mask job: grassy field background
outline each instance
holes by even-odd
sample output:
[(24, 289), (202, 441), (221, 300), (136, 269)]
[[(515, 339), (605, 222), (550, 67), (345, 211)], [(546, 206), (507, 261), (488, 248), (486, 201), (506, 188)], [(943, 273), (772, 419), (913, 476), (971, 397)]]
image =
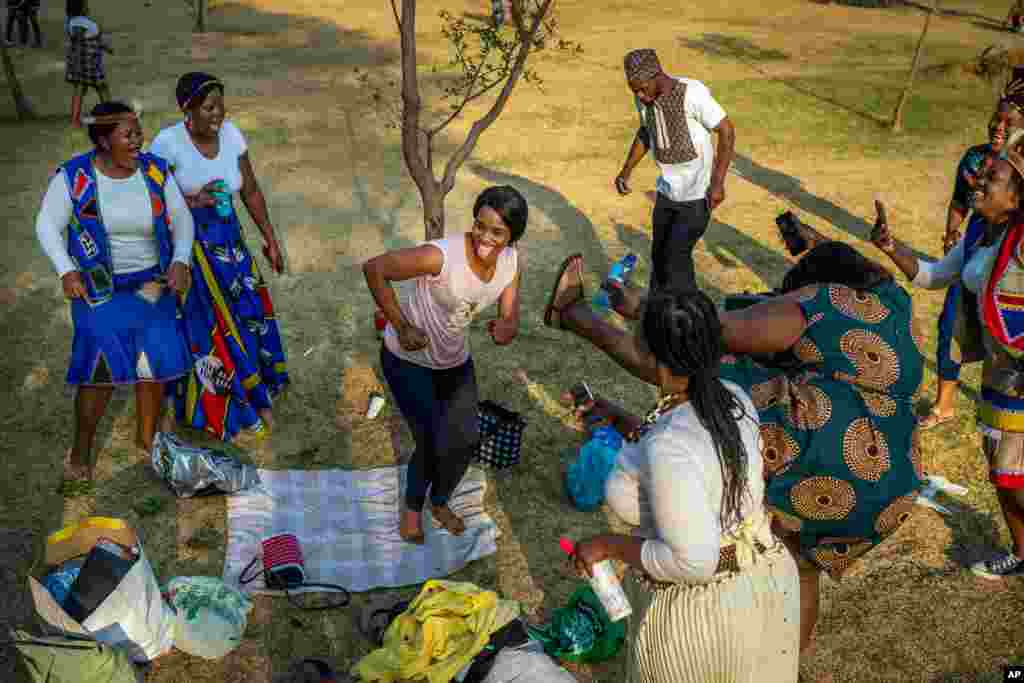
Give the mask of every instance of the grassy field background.
[[(991, 86), (949, 65), (966, 64), (992, 43), (1016, 47), (1022, 39), (991, 28), (1007, 11), (1003, 2), (944, 2), (929, 31), (921, 81), (905, 113), (905, 133), (894, 136), (883, 127), (896, 103), (923, 18), (912, 7), (872, 10), (791, 0), (683, 5), (665, 2), (558, 0), (563, 33), (585, 47), (577, 57), (544, 52), (530, 59), (546, 80), (542, 90), (521, 83), (501, 118), (485, 133), (447, 201), (449, 231), (468, 228), (473, 197), (490, 183), (512, 183), (528, 197), (532, 214), (524, 237), (523, 330), (513, 347), (495, 348), (480, 325), (471, 333), (482, 393), (523, 413), (529, 421), (522, 463), (512, 475), (492, 480), (486, 504), (502, 530), (498, 555), (475, 563), (455, 576), (521, 601), (533, 619), (562, 604), (575, 586), (556, 547), (560, 535), (583, 536), (609, 529), (609, 514), (573, 511), (562, 489), (564, 455), (580, 443), (555, 398), (578, 379), (641, 412), (655, 395), (590, 349), (542, 327), (540, 313), (557, 263), (571, 251), (583, 252), (592, 286), (612, 261), (630, 250), (648, 256), (654, 165), (647, 161), (635, 172), (633, 195), (620, 199), (611, 188), (637, 123), (620, 68), (625, 50), (653, 46), (669, 72), (704, 80), (737, 125), (737, 155), (723, 204), (696, 253), (700, 283), (712, 295), (777, 285), (789, 262), (776, 237), (773, 218), (787, 208), (827, 234), (865, 247), (874, 197), (885, 199), (895, 232), (925, 254), (937, 255), (956, 162), (966, 147), (982, 141), (994, 98)], [(397, 75), (397, 37), (389, 3), (369, 0), (251, 0), (215, 3), (208, 34), (194, 37), (184, 3), (153, 4), (92, 0), (94, 14), (116, 44), (107, 64), (114, 96), (143, 103), (147, 136), (177, 119), (172, 90), (180, 73), (205, 69), (226, 81), (229, 115), (241, 126), (291, 260), (291, 274), (271, 279), (295, 385), (280, 406), (273, 438), (246, 457), (273, 468), (371, 467), (395, 463), (412, 443), (391, 405), (375, 422), (362, 419), (369, 390), (383, 390), (371, 320), (373, 307), (358, 267), (366, 257), (422, 239), (419, 195), (404, 171), (397, 132), (385, 126), (358, 74), (386, 83)], [(132, 448), (134, 402), (127, 396), (113, 404), (102, 428), (96, 493), (66, 500), (57, 492), (61, 460), (70, 442), (72, 402), (63, 382), (71, 336), (69, 313), (49, 264), (36, 244), (33, 222), (43, 188), (55, 165), (87, 147), (86, 136), (67, 127), (70, 90), (62, 81), (61, 5), (45, 3), (43, 51), (14, 50), (16, 67), (42, 118), (26, 123), (0, 119), (2, 250), (0, 266), (0, 406), (1, 620), (21, 624), (32, 617), (24, 579), (48, 533), (88, 513), (124, 517), (139, 529), (159, 578), (222, 573), (225, 525), (224, 500), (176, 501)], [(1018, 622), (1024, 603), (1020, 581), (984, 582), (963, 567), (1007, 538), (982, 460), (972, 417), (979, 371), (968, 368), (959, 400), (960, 420), (924, 436), (926, 469), (971, 487), (947, 518), (925, 508), (838, 584), (826, 580), (815, 650), (804, 661), (803, 676), (810, 681), (1001, 681), (1001, 665), (1024, 661)], [(351, 623), (365, 595), (356, 595), (353, 608), (340, 613), (295, 614), (281, 600), (259, 599), (242, 647), (223, 661), (207, 662), (175, 653), (156, 662), (150, 681), (263, 681), (287, 671), (294, 658), (318, 655), (346, 669), (368, 650)], [(478, 15), (483, 2), (420, 2), (418, 39), (422, 65), (447, 59), (437, 11)], [(941, 293), (913, 292), (932, 345)], [(622, 681), (618, 660), (576, 672), (581, 681)], [(437, 143), (442, 154), (461, 141), (479, 106)], [(934, 364), (930, 357), (923, 396), (934, 394)]]

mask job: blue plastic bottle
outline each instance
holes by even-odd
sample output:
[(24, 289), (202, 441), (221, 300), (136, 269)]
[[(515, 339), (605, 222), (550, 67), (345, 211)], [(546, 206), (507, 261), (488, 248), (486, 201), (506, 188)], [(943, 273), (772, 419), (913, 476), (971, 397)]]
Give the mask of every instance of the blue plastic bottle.
[[(610, 268), (607, 279), (615, 281), (623, 285), (626, 279), (635, 267), (637, 260), (637, 255), (630, 253), (625, 256), (614, 263)], [(602, 288), (597, 291), (594, 296), (592, 302), (594, 306), (603, 309), (609, 309), (611, 304), (608, 292)]]
[(232, 212), (232, 205), (231, 196), (224, 181), (217, 181), (211, 193), (215, 200), (215, 209), (218, 215), (223, 218), (227, 218), (231, 216)]

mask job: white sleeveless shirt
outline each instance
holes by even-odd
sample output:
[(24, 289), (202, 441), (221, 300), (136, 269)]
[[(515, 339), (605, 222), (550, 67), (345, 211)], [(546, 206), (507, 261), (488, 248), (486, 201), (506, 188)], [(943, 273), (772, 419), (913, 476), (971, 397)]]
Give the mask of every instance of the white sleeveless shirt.
[(384, 344), (389, 351), (403, 360), (432, 369), (446, 369), (456, 367), (466, 362), (470, 358), (467, 329), (478, 313), (498, 300), (503, 291), (515, 280), (518, 268), (518, 252), (513, 246), (505, 247), (499, 255), (494, 275), (489, 282), (483, 282), (471, 269), (467, 259), (467, 239), (464, 233), (447, 238), (426, 242), (441, 250), (445, 264), (438, 276), (424, 276), (417, 278), (407, 296), (400, 298), (400, 306), (407, 321), (425, 332), (429, 341), (426, 348), (412, 352), (403, 350), (394, 327), (388, 323), (384, 335)]

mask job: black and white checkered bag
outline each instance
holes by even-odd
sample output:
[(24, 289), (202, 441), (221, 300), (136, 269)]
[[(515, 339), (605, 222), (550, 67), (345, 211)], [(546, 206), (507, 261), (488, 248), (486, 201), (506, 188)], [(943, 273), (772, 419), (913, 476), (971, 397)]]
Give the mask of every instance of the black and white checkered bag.
[(491, 401), (481, 401), (478, 406), (478, 412), (480, 439), (476, 454), (477, 460), (498, 469), (504, 469), (512, 466), (520, 462), (521, 440), (526, 421), (520, 414), (509, 410)]

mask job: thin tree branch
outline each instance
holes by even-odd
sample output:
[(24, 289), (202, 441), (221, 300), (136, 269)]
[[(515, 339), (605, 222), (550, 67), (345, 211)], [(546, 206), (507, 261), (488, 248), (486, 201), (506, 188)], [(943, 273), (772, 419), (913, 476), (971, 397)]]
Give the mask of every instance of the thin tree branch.
[(472, 91), (484, 69), (482, 63), (477, 69), (471, 81), (467, 87), (467, 93), (458, 106), (442, 123), (430, 129), (429, 134), (432, 137), (448, 126), (454, 119), (458, 117), (470, 100), (476, 98), (472, 95)]
[(398, 12), (395, 0), (390, 0), (390, 4), (393, 11), (393, 15), (396, 23), (396, 27), (401, 31), (401, 27), (402, 23), (400, 18)]
[(400, 22), (402, 80), (402, 149), (407, 168), (420, 191), (424, 193), (436, 185), (436, 181), (426, 164), (420, 148), (420, 137), (422, 133), (419, 123), (421, 111), (421, 101), (418, 87), (415, 24), (416, 0), (402, 0), (402, 16)]
[[(528, 33), (519, 35), (519, 50), (510, 74), (497, 98), (489, 111), (474, 123), (465, 141), (448, 160), (441, 185), (442, 193), (447, 194), (453, 188), (456, 174), (473, 150), (481, 134), (494, 122), (505, 106), (524, 69), (527, 58), (533, 46), (533, 42), (540, 25), (550, 9), (553, 0), (544, 0), (534, 17)], [(514, 11), (517, 3), (513, 2)]]

